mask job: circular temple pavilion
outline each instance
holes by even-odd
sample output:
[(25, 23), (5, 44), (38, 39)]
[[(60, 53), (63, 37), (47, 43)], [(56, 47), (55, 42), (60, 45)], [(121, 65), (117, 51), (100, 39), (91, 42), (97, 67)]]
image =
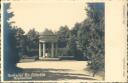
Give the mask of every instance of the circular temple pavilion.
[(39, 59), (47, 58), (51, 58), (50, 57), (52, 58), (55, 57), (55, 56), (57, 52), (57, 42), (56, 35), (51, 31), (47, 29), (42, 33), (40, 34), (39, 39)]

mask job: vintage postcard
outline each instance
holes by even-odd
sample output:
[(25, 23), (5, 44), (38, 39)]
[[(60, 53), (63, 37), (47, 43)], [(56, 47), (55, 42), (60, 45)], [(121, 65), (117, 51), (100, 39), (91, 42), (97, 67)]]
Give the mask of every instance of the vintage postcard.
[(127, 5), (125, 0), (3, 0), (1, 3), (1, 65), (1, 81), (4, 82), (67, 82), (71, 83), (78, 82), (127, 82), (127, 18)]

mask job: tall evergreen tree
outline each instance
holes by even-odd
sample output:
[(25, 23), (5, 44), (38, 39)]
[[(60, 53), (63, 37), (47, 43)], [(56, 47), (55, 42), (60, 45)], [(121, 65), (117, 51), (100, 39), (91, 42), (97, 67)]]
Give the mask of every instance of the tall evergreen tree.
[(92, 22), (90, 29), (91, 29), (89, 40), (90, 40), (88, 44), (89, 46), (88, 45), (87, 50), (90, 55), (89, 59), (90, 59), (91, 62), (89, 63), (89, 67), (92, 71), (93, 72), (93, 76), (95, 76), (96, 73), (102, 70), (104, 70), (104, 48), (105, 50), (104, 45), (104, 4), (102, 3), (90, 3), (89, 5), (88, 3), (88, 8), (90, 8), (86, 10), (88, 10), (88, 18), (93, 21)]
[(79, 29), (77, 34), (78, 40), (78, 49), (79, 49), (83, 52), (84, 56), (86, 56), (89, 60), (88, 66), (91, 71), (92, 69), (93, 75), (94, 77), (95, 75), (95, 74), (101, 70), (104, 70), (104, 4), (102, 3), (88, 3), (88, 8), (86, 8), (87, 14), (88, 17), (81, 23), (81, 25), (80, 29)]
[(4, 17), (3, 22), (3, 28), (4, 26), (3, 31), (3, 36), (4, 34), (3, 42), (4, 40), (3, 45), (4, 45), (3, 52), (4, 66), (4, 79), (7, 80), (8, 78), (8, 73), (15, 72), (13, 71), (15, 67), (16, 69), (16, 63), (17, 63), (19, 59), (17, 55), (17, 51), (15, 46), (17, 45), (14, 45), (15, 40), (14, 42), (13, 40), (14, 38), (12, 33), (11, 30), (12, 32), (11, 22), (9, 22), (10, 18), (12, 18), (14, 16), (13, 12), (10, 11), (10, 3), (3, 3), (3, 19)]

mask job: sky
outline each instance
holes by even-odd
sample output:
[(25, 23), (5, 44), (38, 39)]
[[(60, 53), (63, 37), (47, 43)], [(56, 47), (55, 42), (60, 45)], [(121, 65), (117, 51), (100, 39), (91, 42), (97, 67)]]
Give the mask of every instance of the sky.
[(51, 0), (43, 0), (41, 1), (36, 1), (26, 2), (28, 1), (22, 2), (12, 2), (11, 5), (11, 11), (13, 11), (15, 16), (13, 17), (12, 17), (11, 21), (15, 21), (15, 23), (11, 26), (16, 26), (20, 27), (26, 32), (28, 32), (30, 29), (35, 28), (36, 31), (41, 32), (42, 32), (47, 28), (55, 32), (59, 30), (60, 26), (64, 26), (66, 25), (70, 28), (72, 28), (76, 22), (82, 22), (86, 17), (86, 11), (84, 10), (86, 6), (86, 2), (83, 0)]

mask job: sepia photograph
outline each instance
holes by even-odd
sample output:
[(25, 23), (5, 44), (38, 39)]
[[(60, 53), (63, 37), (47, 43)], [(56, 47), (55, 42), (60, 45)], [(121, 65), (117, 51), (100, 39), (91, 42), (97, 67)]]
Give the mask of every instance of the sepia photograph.
[(27, 82), (33, 81), (56, 82), (78, 82), (99, 81), (105, 81), (105, 72), (106, 74), (105, 67), (105, 52), (106, 54), (105, 45), (106, 47), (105, 40), (105, 20), (106, 22), (105, 15), (105, 2), (88, 2), (84, 0), (51, 0), (33, 1), (35, 0), (27, 1), (23, 1), (3, 2), (1, 3), (2, 7), (2, 14), (3, 40), (2, 47), (3, 45), (2, 53), (3, 51), (2, 60), (2, 67), (3, 81), (29, 81)]

